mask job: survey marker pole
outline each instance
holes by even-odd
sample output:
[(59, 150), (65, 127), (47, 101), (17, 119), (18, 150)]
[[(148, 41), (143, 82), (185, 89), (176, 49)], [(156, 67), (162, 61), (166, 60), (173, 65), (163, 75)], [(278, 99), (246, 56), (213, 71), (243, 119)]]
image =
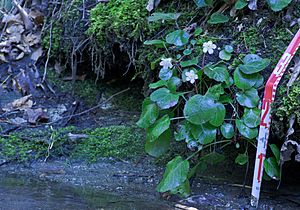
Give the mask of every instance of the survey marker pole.
[(258, 207), (261, 186), (263, 171), (265, 157), (268, 143), (268, 139), (270, 131), (271, 117), (271, 105), (275, 98), (277, 88), (280, 81), (288, 65), (295, 54), (300, 45), (300, 28), (299, 30), (286, 50), (273, 71), (266, 84), (264, 92), (264, 96), (262, 104), (261, 113), (261, 119), (258, 138), (256, 157), (252, 188), (251, 205), (252, 206)]

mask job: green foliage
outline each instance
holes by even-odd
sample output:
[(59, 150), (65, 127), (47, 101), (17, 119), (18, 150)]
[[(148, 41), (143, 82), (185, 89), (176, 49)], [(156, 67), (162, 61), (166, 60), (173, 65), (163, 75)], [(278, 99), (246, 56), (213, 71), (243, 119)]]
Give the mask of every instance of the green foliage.
[(143, 137), (142, 133), (138, 129), (134, 127), (118, 126), (112, 126), (108, 127), (105, 127), (93, 129), (93, 130), (89, 129), (82, 131), (88, 135), (88, 138), (84, 139), (77, 144), (74, 149), (72, 153), (74, 158), (80, 157), (85, 159), (91, 162), (97, 161), (101, 157), (107, 157), (128, 158), (132, 158), (142, 153), (143, 148), (136, 142), (142, 141)]
[[(215, 43), (202, 41), (204, 36), (200, 33), (192, 34), (179, 30), (175, 30), (166, 35), (165, 39), (159, 42), (164, 43), (166, 50), (163, 54), (161, 59), (159, 75), (160, 80), (149, 85), (153, 91), (143, 104), (143, 112), (137, 124), (147, 131), (146, 151), (151, 155), (156, 156), (163, 154), (168, 149), (170, 138), (169, 131), (173, 125), (176, 129), (174, 136), (177, 141), (185, 141), (189, 149), (196, 150), (195, 154), (215, 144), (229, 143), (235, 135), (242, 136), (241, 140), (253, 141), (257, 136), (260, 117), (260, 111), (257, 107), (259, 100), (257, 88), (263, 84), (262, 76), (258, 73), (269, 65), (269, 60), (264, 59), (257, 55), (249, 54), (235, 64), (235, 69), (229, 69), (231, 57), (237, 57), (232, 46), (227, 44), (223, 47), (224, 51), (230, 55), (229, 59), (222, 59), (218, 62), (205, 64), (205, 59), (209, 56), (202, 52), (212, 53), (216, 48)], [(186, 194), (189, 189), (186, 185), (189, 169), (188, 160), (181, 157), (176, 157), (168, 163), (164, 176), (158, 187), (159, 192), (166, 192)], [(236, 162), (242, 165), (248, 161), (248, 155), (239, 155)], [(160, 152), (154, 153), (154, 149), (161, 147)], [(174, 82), (174, 77), (177, 81), (172, 86), (168, 85)], [(235, 134), (235, 127), (240, 132)], [(223, 135), (227, 140), (223, 141)], [(174, 176), (181, 172), (180, 176)], [(231, 78), (234, 73), (234, 79)]]
[(275, 100), (275, 105), (273, 111), (273, 112), (277, 117), (279, 122), (288, 123), (288, 121), (292, 114), (296, 115), (297, 122), (299, 126), (300, 124), (300, 81), (296, 80), (293, 84), (293, 86), (287, 91), (285, 86), (283, 85), (279, 90), (278, 96), (277, 98), (281, 100)]
[(99, 3), (95, 8), (91, 10), (91, 15), (90, 19), (91, 23), (88, 33), (95, 35), (97, 39), (100, 44), (105, 44), (105, 41), (110, 41), (116, 43), (126, 43), (131, 40), (132, 41), (137, 41), (147, 28), (147, 22), (146, 18), (148, 14), (145, 6), (147, 2), (146, 0), (139, 1), (131, 0), (127, 0), (123, 1), (119, 0), (112, 0), (107, 3)]

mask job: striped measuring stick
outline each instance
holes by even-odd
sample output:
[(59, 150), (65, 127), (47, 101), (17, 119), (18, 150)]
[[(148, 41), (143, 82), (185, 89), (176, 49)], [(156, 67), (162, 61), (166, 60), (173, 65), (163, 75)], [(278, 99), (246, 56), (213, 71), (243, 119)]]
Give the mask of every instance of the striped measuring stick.
[(262, 179), (264, 163), (267, 147), (271, 121), (271, 105), (274, 100), (276, 94), (276, 90), (281, 79), (287, 67), (300, 45), (300, 28), (299, 30), (286, 50), (273, 71), (266, 84), (264, 92), (264, 96), (262, 104), (261, 117), (256, 156), (254, 173), (253, 180), (252, 188), (251, 205), (252, 206), (258, 207), (259, 198)]

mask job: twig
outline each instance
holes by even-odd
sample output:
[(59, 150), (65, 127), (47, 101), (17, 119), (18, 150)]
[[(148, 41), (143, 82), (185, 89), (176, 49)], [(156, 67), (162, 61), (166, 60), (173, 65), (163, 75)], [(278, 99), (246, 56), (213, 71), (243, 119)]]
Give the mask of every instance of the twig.
[(30, 19), (28, 14), (19, 4), (16, 0), (12, 0), (12, 1), (15, 5), (20, 13), (25, 26), (26, 31), (27, 30), (31, 30), (33, 28), (33, 24)]

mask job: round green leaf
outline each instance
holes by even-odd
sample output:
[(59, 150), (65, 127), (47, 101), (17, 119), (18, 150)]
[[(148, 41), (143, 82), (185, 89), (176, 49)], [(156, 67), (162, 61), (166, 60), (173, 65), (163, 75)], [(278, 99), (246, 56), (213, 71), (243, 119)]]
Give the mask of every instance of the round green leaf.
[(239, 89), (246, 90), (251, 88), (257, 84), (259, 84), (261, 81), (262, 76), (258, 73), (252, 74), (245, 74), (237, 68), (236, 69), (234, 72), (234, 83)]
[(208, 66), (204, 68), (204, 73), (211, 79), (213, 79), (220, 82), (226, 82), (228, 85), (229, 81), (229, 78), (230, 76), (228, 72), (226, 67), (218, 67), (220, 66), (213, 68), (210, 66)]
[(192, 123), (198, 125), (200, 125), (209, 121), (214, 117), (213, 113), (217, 112), (216, 111), (216, 105), (213, 99), (209, 97), (200, 95), (195, 95), (189, 99), (185, 105), (184, 110), (184, 115), (187, 120)]
[(225, 46), (224, 50), (228, 53), (232, 53), (234, 50), (232, 46), (230, 45), (225, 45)]
[(190, 55), (192, 52), (192, 50), (190, 49), (185, 49), (183, 52), (184, 55)]
[(229, 18), (226, 16), (220, 13), (216, 12), (217, 13), (213, 13), (210, 18), (207, 22), (210, 24), (216, 24), (225, 23), (229, 21)]
[(218, 101), (220, 97), (220, 96), (224, 94), (224, 87), (223, 89), (222, 84), (219, 84), (215, 85), (209, 88), (206, 93), (205, 96), (212, 98), (216, 101)]
[(204, 145), (208, 144), (212, 142), (216, 139), (217, 130), (216, 127), (213, 126), (207, 123), (205, 124), (199, 125), (195, 125), (191, 124), (191, 132), (193, 136), (200, 144)]
[(167, 109), (174, 106), (178, 103), (179, 98), (180, 97), (176, 94), (171, 93), (169, 89), (165, 88), (161, 88), (155, 91), (150, 95), (150, 99), (155, 102), (156, 102), (158, 106), (162, 109)]
[(253, 108), (257, 106), (259, 99), (258, 93), (256, 89), (252, 88), (243, 92), (240, 91), (236, 93), (236, 98), (239, 104), (246, 107), (251, 108)]
[(276, 12), (280, 11), (289, 5), (292, 1), (293, 0), (267, 0), (268, 3), (272, 10)]
[(231, 59), (231, 54), (225, 51), (226, 50), (221, 50), (219, 53), (219, 58), (223, 60), (228, 61)]
[(171, 133), (170, 129), (168, 129), (158, 137), (158, 139), (154, 141), (150, 141), (150, 139), (146, 139), (145, 147), (145, 151), (150, 155), (154, 157), (158, 157), (163, 154), (167, 152), (169, 148), (170, 145)]
[(262, 59), (259, 55), (255, 54), (247, 54), (243, 59), (243, 63), (246, 64), (256, 61), (262, 61)]
[(160, 79), (165, 81), (168, 80), (172, 77), (173, 73), (173, 71), (169, 69), (162, 68), (159, 73), (159, 77)]
[(227, 139), (229, 139), (233, 138), (234, 134), (234, 128), (232, 124), (228, 123), (223, 123), (225, 124), (222, 124), (221, 128), (221, 132), (223, 136)]
[(241, 71), (246, 74), (251, 74), (259, 72), (266, 68), (270, 63), (271, 62), (267, 59), (263, 59), (260, 61), (255, 61), (244, 64), (241, 64), (238, 66)]
[(182, 68), (184, 68), (189, 66), (193, 66), (198, 64), (198, 59), (200, 58), (197, 57), (190, 60), (182, 61), (181, 60), (180, 64)]
[(257, 108), (250, 109), (246, 108), (245, 109), (242, 119), (245, 125), (249, 127), (250, 128), (256, 128), (260, 123), (260, 110)]
[(149, 86), (149, 88), (154, 89), (164, 86), (168, 85), (167, 84), (167, 82), (162, 80), (160, 80), (154, 83), (151, 83)]
[(152, 45), (156, 46), (160, 48), (163, 48), (165, 45), (167, 43), (161, 40), (147, 40), (143, 43), (146, 45)]
[(223, 123), (225, 118), (226, 112), (225, 106), (224, 105), (220, 103), (216, 103), (216, 112), (211, 114), (213, 115), (213, 118), (208, 122), (212, 125), (218, 127)]
[(179, 47), (184, 45), (188, 43), (190, 35), (185, 31), (183, 30), (177, 30), (167, 35), (166, 38), (167, 43), (172, 44), (176, 46), (180, 46)]
[(236, 125), (241, 135), (249, 139), (253, 139), (257, 137), (258, 133), (258, 129), (256, 128), (250, 128), (245, 125), (242, 120), (236, 120)]
[(280, 151), (278, 147), (274, 144), (271, 144), (270, 147), (272, 151), (272, 152), (274, 155), (278, 164), (280, 163)]
[(248, 161), (248, 155), (244, 154), (240, 154), (236, 157), (235, 162), (235, 163), (241, 165), (245, 165)]
[(180, 78), (176, 77), (172, 77), (168, 80), (167, 85), (167, 86), (171, 91), (175, 92), (178, 86), (179, 87), (181, 85), (181, 81)]
[(255, 88), (259, 88), (264, 85), (264, 77), (263, 76), (259, 74), (259, 75), (255, 84), (253, 87)]
[(165, 192), (176, 189), (178, 187), (187, 180), (187, 178), (189, 170), (189, 163), (187, 160), (183, 160), (181, 156), (178, 156), (167, 163), (166, 169), (164, 173), (163, 178), (157, 187), (157, 191), (160, 192)]

